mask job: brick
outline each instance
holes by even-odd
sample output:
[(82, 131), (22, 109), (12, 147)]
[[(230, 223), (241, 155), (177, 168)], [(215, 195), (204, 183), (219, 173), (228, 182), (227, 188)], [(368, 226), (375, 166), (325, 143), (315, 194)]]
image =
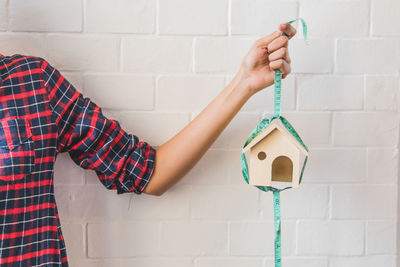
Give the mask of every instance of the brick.
[(81, 259), (79, 260), (69, 259), (69, 263), (71, 267), (78, 267), (82, 266), (89, 267), (130, 267), (134, 266), (147, 267), (157, 267), (161, 266), (166, 267), (194, 267), (194, 264), (192, 263), (192, 259), (188, 258), (171, 258), (163, 257), (159, 258), (151, 257), (143, 257), (139, 258), (128, 259), (130, 258), (122, 259)]
[(122, 265), (124, 264), (123, 260), (117, 259), (77, 259), (71, 258), (73, 259), (68, 258), (68, 262), (69, 266), (74, 267), (79, 267), (83, 266), (88, 267), (124, 267), (128, 265)]
[(195, 166), (190, 171), (186, 176), (186, 177), (183, 181), (184, 184), (197, 185), (224, 185), (229, 184), (231, 180), (239, 180), (242, 185), (243, 180), (242, 173), (241, 174), (240, 151), (238, 150), (233, 151), (229, 150), (223, 150), (209, 149)]
[(236, 185), (208, 186), (194, 186), (190, 195), (190, 199), (192, 218), (197, 219), (213, 219), (221, 220), (230, 219), (230, 220), (255, 219), (259, 218), (258, 211), (259, 190), (253, 187), (246, 187)]
[[(297, 17), (297, 11), (298, 7), (296, 2), (293, 1), (277, 2), (257, 0), (253, 1), (237, 0), (233, 0), (231, 6), (231, 30), (232, 34), (236, 34), (265, 35), (277, 30), (279, 24), (283, 23)], [(285, 12), (275, 12), (278, 10), (285, 10)]]
[(246, 258), (239, 258), (236, 257), (232, 258), (199, 258), (195, 260), (195, 267), (240, 267), (244, 266), (249, 267), (262, 267), (263, 263), (262, 259)]
[(192, 71), (192, 39), (190, 38), (174, 37), (131, 37), (122, 39), (122, 66), (124, 71), (141, 72), (174, 73), (186, 73)]
[[(288, 190), (281, 193), (281, 210), (282, 218), (288, 219), (309, 218), (327, 218), (329, 205), (329, 194), (328, 187), (324, 185), (310, 185), (306, 184), (304, 185), (300, 185), (300, 190)], [(261, 204), (264, 218), (273, 219), (273, 200), (272, 193), (261, 193)]]
[[(311, 146), (326, 145), (331, 143), (331, 134), (332, 114), (325, 112), (291, 112), (289, 113), (284, 113), (283, 116), (290, 122), (307, 146)], [(318, 127), (314, 126), (318, 125)]]
[[(287, 258), (283, 257), (282, 261), (283, 261), (284, 266), (289, 267), (328, 267), (328, 263), (327, 259), (319, 258), (303, 258), (305, 257), (297, 258)], [(268, 265), (264, 265), (265, 267), (269, 266), (273, 266), (272, 263)]]
[(92, 74), (84, 77), (85, 87), (85, 94), (92, 99), (97, 104), (103, 108), (111, 109), (130, 110), (152, 110), (154, 103), (154, 77), (147, 75), (115, 74)]
[(178, 184), (173, 187), (161, 196), (159, 197), (143, 194), (139, 196), (133, 195), (131, 198), (130, 203), (129, 212), (124, 215), (124, 218), (135, 221), (144, 220), (165, 220), (188, 219), (190, 216), (190, 208), (189, 204), (190, 194), (190, 186), (185, 186)]
[(397, 113), (391, 112), (368, 112), (364, 113), (338, 113), (334, 114), (333, 131), (335, 145), (356, 146), (395, 146), (398, 142), (398, 133), (399, 117)]
[(86, 4), (86, 28), (89, 32), (134, 33), (153, 33), (155, 30), (156, 0), (140, 0), (138, 1), (120, 0), (110, 2), (105, 0), (88, 0)]
[(260, 121), (259, 115), (252, 113), (238, 113), (234, 119), (231, 122), (225, 129), (212, 146), (215, 148), (241, 148), (247, 139), (249, 135), (258, 124)]
[(199, 1), (195, 0), (161, 0), (159, 3), (159, 30), (161, 34), (188, 34), (192, 35), (197, 34), (227, 34), (227, 20), (228, 0), (222, 0), (218, 1), (208, 0)]
[(156, 109), (161, 110), (192, 111), (204, 109), (224, 88), (224, 76), (196, 76), (191, 75), (189, 76), (163, 76), (159, 78), (157, 82), (156, 101)]
[(72, 223), (65, 223), (67, 224), (62, 224), (62, 231), (66, 245), (68, 256), (68, 258), (72, 258), (76, 259), (85, 258), (86, 256), (86, 237), (84, 233), (84, 225)]
[(84, 182), (84, 169), (78, 166), (71, 158), (68, 153), (62, 153), (58, 155), (57, 154), (57, 159), (54, 168), (54, 180), (55, 184), (59, 185), (68, 184), (83, 184)]
[[(274, 84), (258, 92), (249, 99), (242, 108), (241, 111), (264, 112), (273, 112), (274, 108)], [(282, 110), (294, 110), (295, 108), (296, 91), (295, 90), (295, 80), (293, 76), (289, 76), (282, 80), (281, 104)]]
[(226, 255), (227, 251), (228, 241), (227, 224), (218, 222), (166, 222), (161, 225), (160, 246), (161, 254), (171, 256), (186, 256), (215, 255)]
[[(230, 255), (241, 256), (272, 256), (274, 253), (274, 226), (273, 222), (233, 222), (230, 226)], [(282, 235), (282, 255), (294, 255), (296, 237), (295, 224), (294, 222), (283, 222), (281, 227)]]
[(7, 0), (0, 0), (0, 31), (6, 30), (8, 25), (7, 18)]
[(82, 0), (59, 1), (43, 0), (33, 1), (35, 2), (20, 0), (16, 0), (14, 1), (10, 1), (9, 6), (9, 28), (13, 31), (59, 31), (78, 32), (82, 30)]
[[(117, 70), (119, 62), (119, 42), (118, 38), (110, 37), (82, 36), (64, 35), (55, 35), (49, 35), (47, 43), (48, 47), (48, 57), (49, 61), (52, 65), (56, 66), (61, 70), (73, 70), (108, 71)], [(108, 55), (106, 56), (100, 56), (102, 55)]]
[(110, 258), (121, 257), (144, 256), (151, 256), (157, 253), (157, 248), (159, 237), (158, 222), (116, 222), (112, 223), (88, 223), (88, 256), (95, 258)]
[(397, 189), (391, 185), (332, 185), (332, 218), (345, 219), (392, 219), (396, 218), (396, 211), (397, 207), (396, 203), (397, 199)]
[[(306, 21), (310, 30), (309, 33), (311, 37), (316, 36), (325, 36), (336, 37), (340, 36), (357, 37), (368, 36), (369, 30), (369, 3), (361, 0), (351, 1), (337, 1), (323, 2), (316, 0), (308, 0), (301, 3), (301, 9), (300, 16), (307, 19)], [(340, 19), (337, 18), (337, 14), (340, 14)], [(299, 34), (301, 31), (299, 27)]]
[(130, 194), (117, 195), (116, 190), (107, 190), (104, 186), (97, 184), (99, 185), (57, 185), (55, 188), (55, 193), (58, 209), (61, 217), (68, 222), (81, 223), (88, 221), (96, 222), (100, 221), (102, 222), (120, 220), (129, 216), (129, 210)]
[(398, 78), (394, 76), (378, 76), (368, 75), (366, 78), (366, 83), (365, 108), (369, 110), (385, 110), (394, 111), (398, 110), (398, 104), (400, 101), (399, 87)]
[(121, 120), (120, 122), (123, 129), (125, 129), (128, 133), (136, 135), (142, 140), (147, 142), (153, 146), (159, 146), (174, 136), (188, 124), (189, 120), (189, 115), (186, 113), (160, 112), (123, 112), (120, 116)]
[(189, 258), (169, 258), (165, 257), (161, 258), (154, 258), (154, 256), (150, 257), (152, 258), (134, 259), (126, 259), (123, 263), (122, 267), (130, 267), (134, 266), (147, 267), (161, 267), (159, 266), (168, 267), (194, 267), (193, 260)]
[(334, 41), (331, 39), (325, 39), (313, 38), (309, 39), (309, 45), (303, 39), (299, 37), (291, 40), (289, 44), (289, 52), (292, 60), (291, 65), (293, 73), (328, 73), (332, 72), (334, 63)]
[(360, 110), (363, 108), (364, 88), (363, 76), (332, 76), (324, 75), (318, 76), (314, 75), (312, 76), (302, 76), (298, 77), (298, 109), (303, 110)]
[(341, 255), (345, 256), (352, 255), (360, 255), (363, 253), (364, 245), (364, 223), (359, 221), (300, 221), (297, 228), (298, 236), (297, 243), (298, 255), (311, 255), (315, 256), (320, 255)]
[(367, 182), (374, 184), (397, 184), (398, 176), (398, 162), (399, 158), (397, 149), (392, 149), (368, 148), (368, 177)]
[(367, 157), (365, 149), (341, 149), (333, 148), (331, 149), (311, 149), (310, 153), (310, 157), (304, 173), (303, 182), (308, 183), (308, 182), (319, 183), (355, 183), (365, 182), (366, 172), (366, 164)]
[(367, 223), (367, 231), (366, 250), (367, 254), (371, 255), (376, 254), (396, 254), (397, 248), (397, 243), (396, 239), (397, 231), (397, 226), (395, 221), (371, 221)]
[(400, 4), (398, 1), (388, 0), (373, 0), (372, 3), (371, 13), (372, 35), (375, 36), (399, 36), (400, 28), (400, 20), (398, 15), (400, 11)]
[[(337, 41), (336, 65), (335, 69), (338, 73), (353, 74), (394, 74), (397, 72), (399, 65), (398, 61), (399, 57), (399, 44), (397, 40), (381, 39), (362, 39), (358, 40), (352, 39), (342, 39)], [(380, 51), (380, 53), (376, 53), (376, 51)]]
[(396, 256), (388, 255), (384, 255), (380, 256), (374, 256), (352, 257), (347, 257), (331, 258), (329, 267), (351, 267), (355, 266), (372, 267), (379, 266), (392, 267), (396, 267)]
[(239, 69), (242, 59), (250, 48), (255, 39), (247, 38), (217, 37), (201, 37), (195, 39), (195, 72), (204, 73), (204, 72), (219, 73), (231, 73), (235, 72)]
[(40, 34), (30, 34), (8, 33), (0, 33), (0, 42), (1, 52), (4, 56), (16, 54), (44, 57), (46, 56), (45, 45), (45, 39), (44, 35)]

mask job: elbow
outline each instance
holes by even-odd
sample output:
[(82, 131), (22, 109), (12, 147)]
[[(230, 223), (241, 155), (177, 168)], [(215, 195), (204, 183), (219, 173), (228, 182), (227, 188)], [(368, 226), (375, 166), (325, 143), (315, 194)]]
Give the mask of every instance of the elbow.
[(165, 192), (166, 191), (157, 190), (155, 191), (149, 191), (147, 192), (145, 191), (146, 194), (158, 197), (161, 197)]
[(176, 183), (180, 178), (176, 176), (174, 178), (170, 178), (165, 176), (160, 177), (160, 176), (156, 174), (150, 179), (148, 184), (147, 185), (144, 190), (144, 193), (151, 195), (160, 197), (176, 184)]
[(150, 186), (146, 187), (144, 191), (142, 191), (146, 194), (159, 197), (163, 195), (167, 190), (163, 188), (159, 188), (149, 187)]
[(155, 196), (160, 197), (166, 192), (164, 191), (158, 190), (160, 191), (154, 191), (151, 195)]

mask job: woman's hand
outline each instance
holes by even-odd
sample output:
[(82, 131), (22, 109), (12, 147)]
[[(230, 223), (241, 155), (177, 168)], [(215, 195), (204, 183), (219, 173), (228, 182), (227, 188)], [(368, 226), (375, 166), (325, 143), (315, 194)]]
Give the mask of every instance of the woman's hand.
[[(256, 41), (251, 48), (243, 60), (239, 71), (237, 75), (240, 82), (245, 84), (251, 95), (274, 83), (274, 70), (279, 69), (282, 73), (282, 78), (284, 78), (290, 73), (291, 69), (290, 64), (291, 60), (288, 51), (288, 40), (292, 38), (296, 33), (296, 31), (289, 23), (279, 24), (279, 30), (271, 34)], [(288, 36), (282, 36), (282, 32), (286, 34)]]

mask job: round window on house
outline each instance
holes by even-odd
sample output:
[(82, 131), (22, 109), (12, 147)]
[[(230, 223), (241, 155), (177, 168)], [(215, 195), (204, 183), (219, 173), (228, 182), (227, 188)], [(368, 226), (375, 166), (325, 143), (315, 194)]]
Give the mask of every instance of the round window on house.
[(266, 153), (262, 151), (260, 152), (259, 152), (257, 156), (259, 160), (264, 160), (266, 157)]

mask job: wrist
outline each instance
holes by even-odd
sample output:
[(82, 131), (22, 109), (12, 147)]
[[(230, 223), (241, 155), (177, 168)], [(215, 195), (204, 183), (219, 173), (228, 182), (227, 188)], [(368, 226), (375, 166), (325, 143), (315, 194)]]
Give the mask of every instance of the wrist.
[(243, 100), (246, 101), (254, 94), (251, 89), (249, 85), (248, 81), (244, 76), (239, 73), (237, 74), (237, 78), (234, 83), (231, 90), (236, 92), (236, 94), (240, 95)]

